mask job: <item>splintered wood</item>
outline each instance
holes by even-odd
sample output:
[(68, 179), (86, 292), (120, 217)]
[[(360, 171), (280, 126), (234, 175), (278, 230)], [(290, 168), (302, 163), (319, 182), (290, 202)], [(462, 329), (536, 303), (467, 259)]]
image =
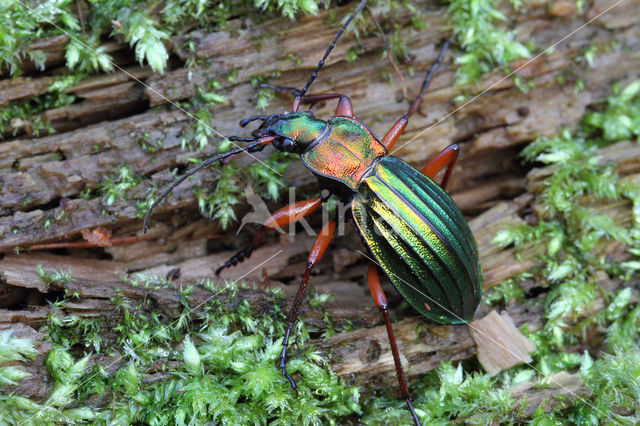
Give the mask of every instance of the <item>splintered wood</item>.
[(516, 400), (512, 407), (513, 411), (518, 413), (519, 418), (527, 419), (538, 407), (547, 413), (552, 411), (559, 405), (565, 407), (571, 405), (571, 401), (580, 398), (589, 398), (590, 392), (583, 383), (579, 375), (569, 373), (562, 371), (532, 382), (521, 383), (510, 387), (510, 393)]
[(507, 313), (499, 314), (494, 310), (484, 317), (469, 323), (471, 334), (477, 346), (477, 357), (482, 366), (493, 376), (501, 371), (522, 363), (530, 363), (532, 359), (529, 354), (534, 351), (536, 347), (534, 343), (521, 334)]

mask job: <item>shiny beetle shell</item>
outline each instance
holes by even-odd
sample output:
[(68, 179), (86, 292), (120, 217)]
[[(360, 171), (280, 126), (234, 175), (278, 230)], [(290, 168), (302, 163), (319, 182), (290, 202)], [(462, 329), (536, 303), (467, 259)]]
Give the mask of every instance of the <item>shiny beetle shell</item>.
[(438, 323), (455, 324), (470, 320), (480, 301), (481, 291), (481, 275), (476, 244), (470, 229), (462, 214), (445, 191), (431, 179), (398, 158), (388, 156), (380, 159), (374, 166), (370, 174), (363, 179), (352, 201), (353, 216), (365, 243), (395, 287), (410, 305), (424, 316)]

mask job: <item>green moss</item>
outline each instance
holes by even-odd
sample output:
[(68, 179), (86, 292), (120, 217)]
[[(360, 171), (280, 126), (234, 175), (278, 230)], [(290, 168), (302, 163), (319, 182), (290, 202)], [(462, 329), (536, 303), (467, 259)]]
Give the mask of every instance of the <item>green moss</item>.
[(44, 68), (45, 57), (43, 52), (28, 49), (28, 44), (37, 39), (55, 33), (45, 24), (50, 21), (64, 29), (74, 31), (80, 28), (77, 21), (68, 7), (68, 3), (48, 1), (39, 4), (33, 8), (35, 14), (17, 2), (1, 2), (0, 7), (0, 65), (7, 68), (11, 75), (20, 74), (22, 63), (25, 59), (32, 59), (39, 69)]
[[(272, 15), (278, 13), (291, 19), (300, 14), (315, 14), (318, 10), (318, 2), (314, 0), (245, 0), (239, 1), (223, 0), (211, 6), (199, 0), (168, 0), (159, 6), (156, 1), (112, 0), (86, 2), (79, 6), (73, 1), (48, 0), (27, 7), (19, 2), (8, 2), (0, 6), (0, 63), (8, 68), (12, 75), (20, 74), (22, 63), (26, 58), (32, 60), (42, 69), (46, 56), (41, 52), (28, 49), (29, 44), (39, 38), (63, 34), (69, 34), (71, 39), (67, 45), (65, 57), (70, 70), (88, 73), (112, 70), (111, 57), (104, 52), (104, 36), (129, 43), (140, 63), (149, 65), (154, 71), (163, 72), (167, 65), (168, 55), (164, 42), (177, 33), (186, 25), (194, 24), (204, 27), (221, 27), (229, 19), (239, 13), (257, 9)], [(79, 18), (78, 8), (81, 8), (82, 23)]]
[(496, 21), (506, 21), (505, 16), (498, 11), (493, 0), (449, 0), (448, 19), (453, 29), (453, 35), (456, 41), (465, 49), (465, 53), (457, 57), (456, 62), (459, 67), (456, 74), (458, 84), (465, 85), (474, 83), (485, 73), (499, 66), (505, 65), (516, 59), (530, 57), (531, 52), (528, 47), (514, 40), (514, 32), (498, 29), (495, 25)]
[[(597, 391), (589, 401), (574, 401), (569, 407), (550, 414), (536, 412), (533, 417), (534, 423), (596, 423), (613, 419), (627, 424), (640, 413), (637, 401), (629, 403), (630, 388), (638, 379), (638, 372), (629, 366), (622, 366), (622, 359), (634, 359), (639, 356), (637, 342), (640, 335), (640, 308), (631, 302), (632, 289), (624, 285), (613, 292), (601, 287), (599, 281), (603, 273), (610, 279), (624, 283), (636, 278), (639, 264), (635, 259), (619, 264), (604, 256), (595, 256), (595, 250), (610, 241), (615, 240), (632, 255), (640, 255), (640, 189), (636, 185), (622, 181), (610, 165), (599, 163), (596, 153), (598, 149), (620, 140), (638, 138), (636, 124), (640, 118), (640, 82), (634, 82), (623, 89), (614, 84), (611, 95), (597, 110), (587, 113), (576, 132), (564, 131), (552, 138), (541, 137), (524, 149), (523, 156), (528, 160), (553, 165), (553, 171), (542, 183), (537, 199), (537, 211), (541, 217), (537, 225), (524, 225), (501, 231), (493, 241), (504, 244), (546, 243), (546, 252), (540, 257), (542, 267), (532, 272), (536, 279), (551, 287), (544, 299), (544, 328), (534, 333), (523, 330), (537, 345), (533, 364), (545, 374), (573, 369), (582, 364), (582, 371), (588, 387)], [(613, 354), (596, 361), (597, 369), (591, 366), (592, 362), (567, 349), (574, 345), (582, 345), (593, 330), (603, 331), (605, 348)], [(626, 199), (632, 206), (633, 217), (630, 225), (622, 225), (597, 210), (598, 202), (614, 202)], [(605, 309), (592, 313), (590, 307), (597, 298), (604, 299)]]
[(192, 150), (206, 148), (210, 140), (217, 137), (217, 133), (215, 133), (212, 126), (213, 120), (213, 116), (208, 103), (203, 103), (199, 101), (197, 96), (196, 98), (192, 98), (195, 110), (190, 126), (190, 131), (181, 138), (182, 147)]
[[(516, 367), (492, 377), (488, 374), (464, 373), (461, 363), (455, 368), (450, 362), (446, 362), (412, 386), (413, 405), (423, 424), (436, 425), (449, 425), (453, 419), (466, 424), (549, 424), (553, 425), (568, 424), (607, 424), (614, 421), (624, 425), (635, 424), (640, 408), (640, 403), (637, 397), (640, 383), (640, 349), (635, 345), (626, 350), (617, 349), (613, 355), (604, 354), (602, 358), (594, 361), (588, 354), (558, 354), (554, 357), (547, 357), (544, 364), (538, 366), (545, 376), (556, 370), (577, 369), (591, 396), (584, 399), (576, 396), (556, 397), (556, 405), (547, 413), (539, 407), (528, 419), (522, 412), (528, 403), (525, 399), (517, 401), (511, 396), (510, 388), (519, 383), (534, 381), (536, 387), (544, 387), (554, 384), (543, 377), (536, 378), (537, 372), (525, 366)], [(364, 414), (361, 421), (365, 424), (377, 425), (382, 424), (389, 425), (412, 424), (404, 401), (384, 395), (378, 395), (363, 402)]]
[[(423, 424), (436, 425), (449, 425), (452, 419), (460, 418), (471, 424), (503, 423), (513, 421), (514, 417), (511, 408), (513, 400), (507, 388), (511, 382), (510, 377), (493, 379), (489, 374), (465, 374), (460, 363), (456, 368), (449, 362), (444, 362), (434, 371), (430, 373), (418, 383), (412, 386), (413, 404), (417, 414)], [(380, 424), (395, 425), (412, 423), (404, 401), (384, 396), (379, 396), (364, 402), (365, 414), (363, 418), (365, 424), (375, 425)]]
[[(284, 317), (278, 306), (279, 293), (272, 293), (273, 306), (256, 317), (248, 301), (236, 297), (237, 286), (230, 285), (216, 291), (208, 301), (189, 301), (189, 290), (182, 290), (183, 312), (177, 320), (169, 323), (161, 315), (147, 310), (147, 303), (137, 304), (121, 297), (113, 299), (121, 318), (109, 330), (117, 335), (115, 346), (95, 345), (95, 336), (100, 330), (94, 320), (50, 321), (44, 330), (53, 347), (46, 357), (46, 366), (54, 384), (53, 391), (40, 405), (20, 396), (0, 393), (0, 405), (5, 421), (30, 424), (81, 422), (131, 424), (203, 424), (209, 421), (225, 424), (326, 424), (345, 423), (350, 416), (359, 412), (359, 396), (356, 388), (343, 386), (321, 357), (305, 344), (309, 333), (298, 323), (293, 346), (289, 350), (288, 370), (297, 379), (300, 395), (287, 391), (288, 384), (275, 366), (281, 347)], [(6, 361), (1, 355), (6, 352), (14, 359), (23, 360), (25, 356), (32, 357), (36, 354), (29, 341), (12, 338), (5, 332), (0, 335), (0, 363)], [(106, 396), (109, 402), (104, 408), (90, 408), (88, 401)], [(70, 326), (77, 330), (75, 339), (68, 339)], [(10, 377), (20, 381), (21, 375), (13, 372)], [(159, 380), (143, 380), (153, 373)], [(187, 306), (198, 304), (197, 314)], [(4, 344), (12, 346), (11, 351), (3, 351)]]
[[(256, 90), (256, 107), (260, 110), (265, 110), (268, 106), (270, 101), (275, 98), (275, 91), (269, 88), (261, 87), (259, 86), (266, 81), (265, 77), (260, 76), (255, 76), (251, 78), (251, 84)], [(279, 72), (270, 77), (276, 78), (279, 76)]]
[(503, 281), (497, 285), (492, 287), (488, 291), (484, 291), (482, 297), (482, 302), (490, 305), (501, 304), (507, 304), (514, 301), (522, 301), (524, 298), (524, 292), (519, 283), (523, 280), (531, 277), (531, 273), (527, 272), (525, 273), (519, 274), (519, 276)]
[(103, 204), (106, 206), (110, 206), (116, 201), (125, 201), (129, 199), (129, 195), (131, 190), (135, 189), (142, 179), (139, 175), (133, 174), (128, 165), (123, 165), (118, 168), (118, 172), (116, 178), (107, 177), (101, 181), (98, 188), (98, 192), (103, 195)]
[(640, 411), (640, 403), (638, 397), (638, 391), (640, 384), (640, 351), (636, 345), (626, 350), (616, 349), (613, 354), (603, 354), (602, 358), (594, 361), (588, 354), (583, 355), (579, 361), (580, 373), (591, 395), (588, 401), (571, 401), (567, 408), (560, 406), (550, 413), (545, 413), (537, 409), (532, 416), (532, 424), (613, 424), (630, 425), (637, 424), (638, 415)]
[(318, 10), (318, 1), (314, 0), (255, 0), (255, 6), (272, 13), (277, 10), (284, 16), (290, 19), (294, 19), (297, 14), (316, 14)]
[(234, 207), (244, 197), (245, 187), (252, 186), (266, 200), (277, 200), (285, 185), (280, 176), (289, 165), (290, 154), (275, 152), (267, 159), (262, 162), (251, 163), (241, 171), (233, 162), (225, 165), (214, 178), (215, 187), (211, 192), (202, 186), (196, 186), (193, 191), (198, 201), (198, 206), (201, 213), (213, 220), (217, 220), (224, 230), (232, 222), (236, 220)]
[(42, 132), (49, 133), (54, 133), (54, 130), (49, 123), (40, 116), (42, 112), (72, 104), (75, 100), (75, 96), (66, 94), (52, 86), (48, 93), (24, 99), (13, 101), (0, 109), (0, 138), (6, 133), (16, 135), (18, 131), (23, 130), (29, 134), (38, 137)]
[(43, 265), (38, 264), (36, 268), (39, 277), (42, 282), (46, 284), (53, 284), (51, 283), (63, 284), (72, 282), (73, 280), (69, 271), (57, 270), (52, 271), (54, 272), (46, 272), (42, 266)]
[(607, 98), (606, 105), (602, 111), (595, 111), (588, 113), (585, 117), (583, 122), (584, 130), (594, 137), (598, 145), (604, 145), (618, 140), (633, 139), (640, 142), (640, 80), (626, 86), (623, 90), (619, 84), (615, 84), (612, 89), (612, 95)]

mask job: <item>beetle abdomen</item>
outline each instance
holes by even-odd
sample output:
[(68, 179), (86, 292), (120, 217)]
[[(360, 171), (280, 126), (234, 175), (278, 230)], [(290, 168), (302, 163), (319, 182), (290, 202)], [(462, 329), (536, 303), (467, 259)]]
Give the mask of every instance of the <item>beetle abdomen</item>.
[(381, 159), (375, 166), (372, 174), (363, 180), (352, 202), (353, 215), (364, 241), (395, 287), (410, 304), (424, 316), (436, 322), (454, 324), (470, 320), (480, 300), (481, 288), (481, 277), (475, 240), (462, 214), (445, 191), (432, 180), (400, 159), (388, 156)]

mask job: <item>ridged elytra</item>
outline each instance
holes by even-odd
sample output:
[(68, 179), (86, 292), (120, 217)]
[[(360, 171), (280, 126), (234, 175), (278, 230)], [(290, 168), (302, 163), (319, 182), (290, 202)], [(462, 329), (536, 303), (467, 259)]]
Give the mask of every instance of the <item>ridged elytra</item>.
[[(462, 323), (471, 319), (481, 298), (481, 274), (475, 240), (461, 213), (444, 190), (457, 156), (457, 145), (448, 146), (419, 170), (388, 153), (405, 129), (410, 118), (419, 107), (426, 89), (448, 46), (445, 42), (436, 60), (428, 71), (419, 94), (409, 107), (406, 114), (398, 119), (382, 139), (377, 138), (367, 126), (355, 117), (349, 98), (341, 94), (306, 94), (336, 43), (353, 18), (367, 3), (363, 0), (343, 24), (305, 85), (301, 90), (264, 85), (273, 89), (290, 92), (296, 96), (290, 113), (251, 117), (240, 121), (241, 128), (254, 121), (262, 121), (250, 138), (232, 137), (228, 140), (250, 144), (206, 160), (174, 181), (153, 204), (147, 213), (144, 224), (145, 232), (153, 208), (178, 185), (199, 170), (238, 153), (260, 151), (270, 144), (277, 150), (299, 154), (303, 163), (318, 179), (321, 188), (350, 204), (354, 221), (372, 258), (368, 270), (368, 282), (374, 301), (384, 317), (401, 391), (415, 423), (420, 424), (411, 402), (388, 313), (388, 304), (379, 282), (377, 270), (382, 269), (405, 300), (422, 315), (433, 321), (450, 324)], [(337, 221), (333, 219), (326, 223), (314, 242), (298, 292), (288, 317), (279, 367), (293, 389), (297, 391), (296, 383), (286, 370), (286, 349), (313, 266), (320, 260), (334, 233)], [(316, 210), (328, 197), (324, 195), (287, 205), (268, 218), (254, 237), (252, 245), (236, 254), (217, 270), (215, 274), (248, 258), (259, 245), (264, 231), (294, 222)], [(326, 120), (317, 119), (311, 111), (299, 112), (301, 104), (312, 104), (333, 99), (338, 99), (336, 115)], [(446, 170), (440, 186), (432, 179), (445, 166)]]

